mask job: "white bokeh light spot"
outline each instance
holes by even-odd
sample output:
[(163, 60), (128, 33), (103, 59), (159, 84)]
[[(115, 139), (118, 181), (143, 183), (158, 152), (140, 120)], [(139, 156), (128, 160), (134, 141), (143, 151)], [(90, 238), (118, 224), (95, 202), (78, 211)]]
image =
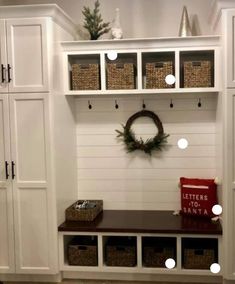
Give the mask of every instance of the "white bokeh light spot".
[(108, 50), (107, 56), (109, 60), (116, 60), (118, 56), (117, 52), (113, 50), (109, 51)]
[(187, 139), (183, 138), (179, 139), (177, 143), (179, 148), (182, 149), (186, 149), (188, 147), (188, 143)]
[(219, 273), (221, 269), (220, 265), (217, 263), (213, 263), (210, 267), (210, 271), (215, 274)]
[(169, 85), (170, 85), (174, 84), (176, 80), (174, 75), (170, 74), (168, 74), (165, 78), (165, 82)]
[(173, 269), (174, 268), (176, 264), (174, 259), (170, 258), (168, 258), (165, 262), (165, 266), (169, 269)]
[(213, 214), (218, 215), (220, 215), (222, 212), (222, 206), (218, 204), (217, 204), (213, 206), (212, 209)]

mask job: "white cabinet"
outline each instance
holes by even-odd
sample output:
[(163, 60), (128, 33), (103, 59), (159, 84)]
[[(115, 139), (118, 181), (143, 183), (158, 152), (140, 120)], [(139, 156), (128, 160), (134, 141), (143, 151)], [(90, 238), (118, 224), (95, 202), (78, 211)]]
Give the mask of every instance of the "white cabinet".
[[(50, 194), (47, 189), (51, 187), (50, 181), (51, 173), (50, 174), (49, 131), (49, 127), (48, 96), (39, 94), (18, 94), (14, 95), (1, 95), (1, 136), (4, 138), (0, 148), (1, 158), (1, 176), (0, 191), (1, 217), (0, 221), (2, 230), (0, 232), (0, 272), (7, 272), (26, 273), (44, 273), (49, 271), (53, 271), (53, 264), (52, 254), (54, 255), (53, 244), (50, 240), (55, 228), (52, 223), (50, 200)], [(10, 120), (10, 126), (8, 122), (8, 117)], [(9, 164), (7, 169), (6, 161)], [(14, 265), (14, 255), (15, 257), (15, 268)], [(14, 233), (15, 245), (13, 240)], [(15, 246), (15, 255), (13, 249)]]
[[(75, 158), (75, 147), (70, 146), (75, 140), (75, 128), (72, 123), (74, 118), (68, 101), (61, 96), (54, 96), (54, 92), (61, 92), (59, 85), (56, 81), (60, 81), (60, 47), (58, 42), (62, 39), (71, 41), (74, 30), (74, 25), (70, 19), (56, 4), (42, 5), (16, 6), (0, 7), (0, 166), (0, 281), (45, 281), (45, 275), (48, 282), (54, 281), (58, 275), (57, 226), (65, 207), (75, 198), (70, 192), (75, 190), (75, 170), (70, 169), (74, 166), (74, 159), (71, 158), (69, 148)], [(60, 143), (61, 130), (67, 136), (68, 142)], [(53, 70), (57, 71), (57, 78), (53, 78)], [(65, 187), (65, 175), (68, 181)], [(35, 274), (32, 278), (29, 274)], [(61, 188), (63, 187), (66, 193)]]
[(42, 18), (31, 18), (26, 19), (16, 19), (0, 20), (0, 32), (1, 36), (0, 51), (1, 76), (0, 81), (1, 83), (0, 88), (0, 92), (9, 92), (13, 93), (20, 92), (44, 92), (48, 91), (48, 73), (47, 42), (47, 20)]

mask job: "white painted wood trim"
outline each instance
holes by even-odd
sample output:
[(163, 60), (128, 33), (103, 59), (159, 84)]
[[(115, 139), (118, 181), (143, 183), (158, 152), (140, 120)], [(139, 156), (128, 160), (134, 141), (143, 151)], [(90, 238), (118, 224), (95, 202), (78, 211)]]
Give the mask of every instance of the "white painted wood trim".
[[(7, 231), (8, 238), (7, 242), (3, 245), (7, 247), (8, 253), (8, 262), (9, 262), (7, 266), (0, 266), (0, 274), (5, 273), (15, 273), (15, 255), (14, 232), (13, 209), (13, 205), (12, 184), (10, 176), (9, 179), (4, 178), (4, 180), (0, 181), (0, 190), (5, 190), (6, 196), (5, 204), (6, 208), (6, 213)], [(3, 104), (3, 132), (4, 136), (0, 138), (4, 140), (5, 161), (0, 161), (3, 166), (6, 160), (10, 165), (11, 158), (10, 151), (10, 133), (9, 112), (9, 108), (8, 95), (4, 94), (0, 94), (0, 99)], [(10, 175), (10, 168), (9, 173)], [(0, 201), (4, 202), (3, 200)], [(1, 275), (0, 278), (1, 280)]]
[[(4, 67), (5, 68), (6, 68), (7, 65), (7, 55), (6, 38), (6, 29), (5, 20), (0, 20), (0, 69), (2, 63)], [(3, 84), (0, 80), (0, 93), (7, 93), (8, 91), (8, 83), (5, 81)], [(4, 74), (5, 80), (7, 80), (6, 75), (6, 70), (7, 69), (4, 69)], [(2, 75), (0, 70), (0, 75), (1, 81), (2, 79)]]
[[(9, 85), (9, 92), (15, 93), (16, 92), (44, 92), (48, 91), (49, 87), (48, 72), (48, 50), (47, 33), (49, 29), (47, 27), (49, 24), (45, 18), (39, 18), (35, 19), (31, 18), (32, 19), (11, 19), (7, 21), (7, 27), (6, 25), (7, 30), (8, 48), (8, 62), (11, 67), (11, 75), (12, 79)], [(42, 83), (37, 85), (33, 85), (29, 82), (25, 85), (18, 85), (15, 83), (17, 79), (15, 73), (15, 59), (17, 52), (14, 48), (14, 27), (21, 26), (36, 26), (36, 25), (40, 27), (41, 31), (41, 39), (40, 37), (41, 44), (39, 48), (41, 48), (40, 61), (41, 72), (42, 70), (41, 77)], [(23, 50), (20, 51), (23, 52)]]
[[(59, 232), (59, 238), (60, 244), (59, 246), (62, 257), (64, 260), (63, 254), (67, 252), (63, 242), (63, 236), (93, 235), (98, 236), (98, 239), (102, 238), (106, 236), (133, 236), (137, 238), (137, 265), (134, 267), (109, 267), (104, 264), (98, 265), (97, 267), (85, 266), (72, 266), (62, 262), (60, 262), (60, 270), (64, 272), (93, 272), (116, 273), (135, 273), (139, 274), (143, 273), (147, 274), (172, 275), (196, 275), (217, 277), (222, 275), (221, 272), (217, 274), (213, 274), (208, 270), (182, 269), (181, 264), (181, 242), (182, 238), (214, 238), (218, 239), (218, 248), (221, 244), (221, 235), (206, 235), (198, 234), (200, 235), (186, 234), (163, 234), (133, 233), (129, 233), (89, 232)], [(162, 268), (148, 268), (142, 266), (142, 237), (146, 236), (159, 237), (175, 237), (177, 242), (176, 244), (177, 252), (177, 264), (176, 268), (172, 269)], [(103, 252), (103, 243), (98, 241), (98, 253), (101, 251)]]
[[(96, 95), (100, 96), (126, 94), (130, 95), (143, 94), (189, 93), (218, 92), (222, 88), (219, 66), (221, 66), (220, 51), (220, 37), (211, 37), (216, 40), (216, 42), (208, 39), (204, 41), (200, 47), (192, 40), (194, 39), (190, 37), (191, 41), (187, 41), (188, 48), (182, 40), (187, 38), (178, 38), (168, 42), (168, 46), (164, 48), (163, 46), (164, 40), (160, 41), (159, 39), (146, 40), (137, 40), (115, 41), (115, 44), (119, 42), (116, 48), (111, 41), (102, 41), (97, 45), (89, 42), (61, 43), (65, 48), (64, 57), (70, 56), (83, 55), (89, 57), (89, 55), (96, 54), (100, 54), (101, 58), (101, 62), (100, 66), (101, 70), (101, 90), (73, 90), (69, 89), (68, 81), (65, 83), (65, 95), (80, 95), (85, 96)], [(180, 52), (187, 51), (202, 51), (206, 50), (214, 51), (214, 87), (202, 88), (180, 88)], [(142, 85), (142, 53), (146, 52), (175, 52), (175, 69), (176, 83), (174, 88), (158, 89), (145, 89)], [(104, 54), (110, 50), (115, 50), (117, 53), (122, 54), (134, 53), (137, 57), (137, 89), (127, 90), (107, 90), (105, 84), (106, 77), (103, 59)], [(65, 77), (64, 75), (65, 82), (69, 78), (68, 69), (68, 62), (65, 61)]]
[(58, 5), (54, 4), (34, 4), (32, 5), (26, 5), (0, 6), (0, 18), (2, 19), (13, 18), (29, 18), (46, 17), (50, 17), (59, 25), (70, 33), (75, 36), (76, 32), (75, 24), (72, 20)]
[(79, 50), (79, 52), (83, 51), (87, 53), (88, 50), (106, 50), (111, 48), (114, 49), (125, 49), (127, 48), (132, 49), (143, 48), (143, 46), (148, 49), (153, 49), (153, 45), (156, 48), (163, 48), (166, 50), (171, 46), (175, 48), (181, 48), (185, 47), (186, 48), (190, 46), (196, 47), (199, 49), (203, 46), (210, 47), (219, 45), (220, 41), (220, 36), (216, 35), (217, 36), (204, 36), (182, 37), (175, 37), (169, 38), (165, 37), (159, 38), (154, 38), (132, 39), (110, 40), (100, 40), (94, 41), (88, 40), (82, 41), (62, 42), (61, 44), (64, 51), (70, 52)]

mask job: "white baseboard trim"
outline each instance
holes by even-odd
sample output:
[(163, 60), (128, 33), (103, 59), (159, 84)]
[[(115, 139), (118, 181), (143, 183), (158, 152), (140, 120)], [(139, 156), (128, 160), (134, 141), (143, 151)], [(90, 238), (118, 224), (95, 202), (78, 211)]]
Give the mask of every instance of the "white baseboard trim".
[(32, 275), (26, 274), (28, 275), (22, 274), (0, 274), (0, 281), (5, 282), (31, 282), (29, 283), (38, 282), (50, 282), (57, 283), (62, 281), (62, 277), (60, 272), (59, 274), (53, 275)]
[(65, 279), (81, 279), (110, 280), (114, 280), (135, 281), (133, 282), (142, 281), (167, 282), (192, 283), (211, 283), (215, 284), (217, 283), (221, 284), (223, 280), (222, 281), (222, 276), (203, 276), (197, 275), (199, 276), (189, 275), (171, 275), (151, 274), (129, 273), (125, 273), (93, 272), (63, 272), (62, 274), (62, 278)]

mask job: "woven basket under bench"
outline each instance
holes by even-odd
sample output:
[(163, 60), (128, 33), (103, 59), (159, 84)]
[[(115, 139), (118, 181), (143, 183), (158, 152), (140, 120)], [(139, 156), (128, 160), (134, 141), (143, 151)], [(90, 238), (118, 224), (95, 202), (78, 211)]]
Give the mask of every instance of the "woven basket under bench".
[(90, 236), (77, 236), (72, 239), (72, 240), (68, 245), (68, 261), (69, 265), (88, 266), (97, 266), (98, 264), (98, 255), (97, 242), (97, 238)]
[(105, 247), (105, 261), (107, 266), (120, 266), (131, 267), (136, 266), (137, 260), (136, 243), (136, 239), (132, 238), (120, 237), (110, 237)]
[(209, 269), (211, 265), (211, 264), (215, 262), (215, 253), (214, 249), (199, 249), (185, 248), (184, 251), (184, 268), (189, 269)]
[(174, 248), (168, 247), (162, 247), (145, 246), (143, 249), (143, 262), (146, 267), (165, 267), (165, 261), (169, 258), (174, 258), (175, 256)]

